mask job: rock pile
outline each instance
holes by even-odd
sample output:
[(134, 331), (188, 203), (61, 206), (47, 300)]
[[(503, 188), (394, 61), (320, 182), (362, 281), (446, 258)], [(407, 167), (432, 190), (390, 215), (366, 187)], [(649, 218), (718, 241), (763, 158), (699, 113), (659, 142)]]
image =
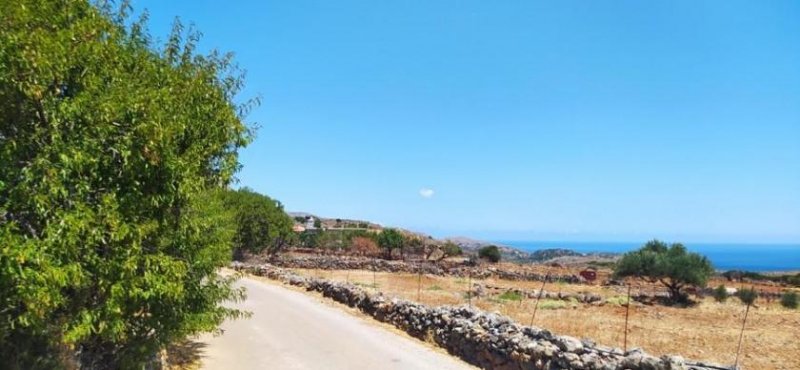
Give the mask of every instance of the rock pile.
[(653, 357), (635, 349), (626, 353), (618, 349), (600, 346), (590, 340), (556, 335), (540, 328), (520, 326), (507, 317), (494, 313), (487, 313), (475, 308), (464, 306), (451, 306), (431, 307), (399, 299), (389, 299), (382, 295), (368, 292), (354, 285), (313, 278), (299, 276), (287, 270), (266, 264), (257, 266), (237, 264), (234, 268), (274, 279), (312, 291), (316, 291), (343, 304), (356, 308), (380, 321), (389, 323), (422, 340), (433, 342), (467, 362), (485, 369), (521, 370), (538, 369), (669, 370), (706, 368), (701, 364), (690, 364), (678, 356)]

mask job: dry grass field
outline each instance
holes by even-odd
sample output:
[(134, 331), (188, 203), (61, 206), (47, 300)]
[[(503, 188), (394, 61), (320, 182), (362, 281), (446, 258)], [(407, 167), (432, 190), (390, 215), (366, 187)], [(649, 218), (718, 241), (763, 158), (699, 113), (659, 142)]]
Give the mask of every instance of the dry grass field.
[[(690, 359), (711, 361), (726, 365), (733, 364), (745, 307), (734, 297), (723, 303), (718, 303), (708, 296), (690, 309), (657, 305), (645, 305), (635, 302), (631, 305), (627, 338), (629, 348), (639, 347), (652, 354), (679, 354)], [(775, 302), (760, 301), (750, 311), (746, 327), (740, 364), (745, 369), (761, 370), (774, 369), (800, 369), (800, 310), (787, 310)], [(467, 304), (468, 279), (460, 278), (409, 274), (384, 273), (367, 271), (297, 270), (299, 274), (353, 283), (385, 294), (433, 305), (454, 305)], [(622, 348), (626, 306), (622, 304), (608, 303), (601, 305), (580, 304), (562, 301), (542, 300), (539, 304), (534, 324), (556, 333), (591, 339), (600, 344)], [(526, 325), (530, 323), (535, 303), (535, 299), (521, 299), (516, 295), (492, 293), (480, 298), (472, 298), (472, 304), (487, 311), (496, 311), (513, 318), (518, 322)], [(625, 288), (562, 284), (547, 284), (545, 291), (592, 292), (616, 302), (625, 302)], [(489, 279), (472, 281), (491, 286), (537, 290), (541, 288), (542, 282), (525, 282)], [(634, 286), (634, 292), (638, 289), (654, 289), (654, 286)]]

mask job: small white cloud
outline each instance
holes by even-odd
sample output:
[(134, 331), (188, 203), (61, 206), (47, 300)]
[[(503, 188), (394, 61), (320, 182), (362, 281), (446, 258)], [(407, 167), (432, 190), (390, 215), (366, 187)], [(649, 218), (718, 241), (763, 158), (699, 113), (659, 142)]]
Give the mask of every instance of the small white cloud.
[(425, 198), (429, 198), (433, 197), (434, 193), (434, 191), (433, 189), (425, 188), (421, 188), (419, 192), (420, 196), (424, 197)]

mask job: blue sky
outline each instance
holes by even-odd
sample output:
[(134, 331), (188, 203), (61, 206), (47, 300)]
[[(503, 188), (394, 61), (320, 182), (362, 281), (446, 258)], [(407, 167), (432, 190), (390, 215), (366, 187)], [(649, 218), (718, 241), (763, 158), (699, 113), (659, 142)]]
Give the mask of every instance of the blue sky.
[(262, 126), (255, 142), (241, 153), (240, 183), (281, 200), (287, 209), (334, 217), (366, 219), (442, 235), (460, 235), (496, 239), (637, 241), (654, 237), (683, 241), (800, 242), (800, 1), (626, 1), (604, 2), (566, 1), (291, 1), (134, 1), (136, 9), (149, 9), (153, 34), (163, 40), (175, 15), (194, 24), (205, 34), (201, 46), (234, 52), (248, 75), (244, 97), (261, 96), (264, 102), (249, 118)]

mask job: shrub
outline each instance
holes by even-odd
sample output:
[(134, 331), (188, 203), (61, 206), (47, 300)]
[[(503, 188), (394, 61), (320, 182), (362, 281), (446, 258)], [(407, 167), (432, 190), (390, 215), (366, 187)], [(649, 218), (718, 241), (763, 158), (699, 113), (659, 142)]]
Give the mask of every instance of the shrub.
[(560, 309), (568, 307), (568, 303), (564, 301), (551, 299), (547, 299), (540, 302), (538, 307), (541, 309)]
[(714, 299), (718, 302), (724, 302), (728, 299), (729, 295), (727, 290), (725, 286), (721, 284), (716, 288), (713, 291), (713, 295)]
[(780, 301), (781, 305), (787, 308), (793, 309), (797, 309), (800, 304), (800, 298), (796, 292), (789, 291), (783, 294)]
[(523, 296), (520, 292), (510, 290), (503, 293), (497, 297), (503, 300), (518, 301), (522, 300)]
[(748, 305), (752, 305), (757, 298), (758, 294), (753, 287), (749, 289), (742, 289), (737, 292), (736, 295), (740, 300), (744, 304)]
[(501, 254), (498, 247), (493, 245), (490, 245), (479, 249), (478, 254), (480, 258), (485, 259), (493, 263), (498, 263), (501, 259)]
[(367, 237), (358, 236), (353, 238), (351, 244), (351, 249), (356, 253), (366, 256), (373, 256), (378, 254), (379, 249), (377, 245), (371, 238)]
[(608, 304), (618, 306), (623, 306), (627, 304), (628, 300), (627, 296), (613, 296), (615, 297), (610, 297), (605, 300), (606, 304)]

